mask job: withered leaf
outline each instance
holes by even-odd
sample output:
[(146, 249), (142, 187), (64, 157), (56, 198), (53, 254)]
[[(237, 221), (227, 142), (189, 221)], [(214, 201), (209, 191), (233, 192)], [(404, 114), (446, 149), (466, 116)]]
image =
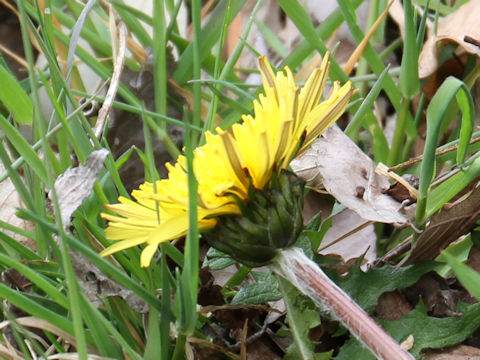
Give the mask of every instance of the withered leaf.
[[(349, 209), (346, 209), (332, 218), (332, 226), (328, 229), (323, 238), (318, 252), (323, 255), (334, 254), (341, 256), (343, 261), (347, 262), (353, 259), (363, 256), (367, 262), (373, 262), (376, 257), (376, 236), (373, 225), (362, 218), (355, 212)], [(341, 241), (336, 240), (341, 239)]]
[[(4, 222), (21, 229), (31, 230), (33, 226), (31, 223), (17, 217), (16, 214), (18, 208), (23, 207), (19, 196), (13, 183), (9, 177), (8, 177), (0, 183), (0, 219)], [(31, 249), (36, 250), (36, 243), (32, 240), (11, 231), (0, 229), (9, 236)], [(6, 170), (1, 160), (0, 163), (0, 174), (4, 174)], [(0, 142), (0, 146), (5, 146), (4, 144)]]
[(429, 350), (425, 352), (424, 357), (425, 360), (472, 360), (480, 358), (480, 349), (474, 347), (463, 345), (458, 345), (450, 348), (435, 350)]
[(390, 184), (387, 178), (375, 173), (375, 167), (373, 161), (346, 135), (335, 124), (324, 132), (323, 136), (316, 140), (308, 150), (292, 161), (291, 166), (297, 175), (306, 181), (308, 186), (316, 190), (324, 188), (336, 198), (342, 204), (358, 213), (364, 219), (376, 222), (406, 224), (410, 220), (409, 215), (403, 212), (401, 204), (383, 191), (389, 188)]
[[(91, 153), (84, 165), (69, 169), (63, 174), (58, 177), (55, 183), (55, 189), (59, 204), (63, 226), (68, 233), (72, 214), (92, 192), (93, 186), (102, 167), (105, 159), (108, 154), (108, 150), (104, 149), (100, 149)], [(95, 306), (99, 306), (101, 301), (98, 297), (99, 293), (105, 296), (118, 296), (124, 299), (127, 304), (136, 312), (145, 313), (148, 309), (148, 305), (133, 292), (122, 287), (107, 277), (86, 257), (72, 248), (70, 251), (73, 268), (80, 285), (88, 298)]]
[[(77, 167), (68, 169), (55, 180), (55, 189), (60, 209), (62, 223), (65, 229), (71, 224), (71, 217), (73, 213), (91, 193), (93, 186), (102, 167), (105, 159), (108, 153), (107, 149), (100, 149), (91, 153), (84, 164)], [(48, 198), (52, 200), (51, 191)]]
[(443, 18), (439, 19), (437, 29), (436, 35), (432, 34), (425, 43), (419, 57), (419, 77), (422, 78), (426, 77), (433, 73), (438, 67), (437, 50), (437, 44), (439, 41), (446, 42), (455, 42), (466, 52), (479, 56), (480, 54), (480, 28), (478, 25), (478, 15), (480, 11), (480, 2), (476, 0), (471, 0), (460, 7), (454, 12)]
[(476, 225), (476, 221), (480, 215), (480, 186), (476, 186), (467, 197), (458, 201), (448, 208), (443, 208), (432, 216), (424, 232), (418, 238), (413, 248), (408, 256), (402, 263), (402, 265), (414, 264), (424, 260), (434, 259), (446, 247), (461, 236), (470, 232)]

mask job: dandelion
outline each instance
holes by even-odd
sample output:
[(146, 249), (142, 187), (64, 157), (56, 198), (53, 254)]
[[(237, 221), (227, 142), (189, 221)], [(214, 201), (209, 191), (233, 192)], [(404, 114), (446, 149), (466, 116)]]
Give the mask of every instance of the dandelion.
[[(350, 81), (341, 87), (336, 81), (326, 101), (320, 101), (328, 75), (329, 63), (326, 55), (320, 68), (315, 69), (301, 89), (295, 84), (291, 71), (286, 67), (284, 72), (274, 73), (266, 58), (260, 56), (259, 63), (262, 76), (264, 92), (254, 104), (254, 116), (244, 115), (241, 122), (226, 131), (216, 128), (216, 135), (207, 131), (205, 144), (194, 150), (193, 166), (198, 185), (198, 227), (201, 232), (214, 228), (222, 215), (241, 215), (238, 200), (248, 200), (250, 186), (258, 190), (263, 190), (275, 174), (280, 174), (297, 154), (305, 150), (322, 132), (342, 115), (353, 92)], [(141, 255), (141, 267), (148, 267), (160, 243), (184, 236), (188, 230), (188, 204), (189, 200), (186, 158), (181, 155), (174, 165), (167, 164), (168, 178), (153, 183), (145, 183), (132, 192), (133, 201), (120, 196), (118, 204), (106, 205), (106, 209), (112, 212), (101, 216), (109, 221), (105, 237), (116, 242), (100, 253), (105, 256), (131, 247), (146, 244)]]
[[(378, 358), (406, 360), (412, 358), (395, 340), (375, 323), (364, 311), (327, 277), (319, 267), (300, 250), (292, 246), (303, 228), (302, 208), (304, 183), (287, 169), (291, 160), (300, 153), (343, 113), (354, 90), (349, 82), (342, 86), (335, 82), (327, 99), (320, 102), (328, 73), (329, 63), (326, 55), (320, 68), (313, 71), (302, 89), (297, 88), (290, 69), (275, 74), (264, 56), (259, 59), (264, 92), (254, 104), (254, 116), (244, 115), (241, 122), (226, 131), (217, 128), (216, 133), (206, 133), (206, 143), (193, 151), (193, 170), (198, 183), (198, 227), (212, 245), (248, 266), (268, 265), (280, 277), (288, 280), (318, 305), (327, 309), (370, 349)], [(101, 214), (109, 222), (105, 235), (116, 242), (100, 254), (106, 256), (124, 249), (145, 244), (140, 260), (142, 268), (149, 266), (159, 244), (186, 235), (189, 227), (188, 212), (189, 200), (186, 158), (181, 155), (174, 165), (167, 164), (168, 177), (153, 184), (147, 182), (131, 193), (135, 201), (120, 197), (119, 204), (105, 206), (112, 214)]]

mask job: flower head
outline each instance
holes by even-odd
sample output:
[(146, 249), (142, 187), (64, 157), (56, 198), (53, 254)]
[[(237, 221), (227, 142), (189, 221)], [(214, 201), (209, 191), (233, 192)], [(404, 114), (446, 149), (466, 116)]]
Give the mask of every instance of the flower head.
[[(353, 92), (351, 82), (341, 86), (335, 82), (328, 98), (319, 104), (328, 74), (329, 63), (327, 55), (320, 68), (315, 69), (301, 90), (296, 85), (291, 71), (286, 67), (284, 72), (274, 73), (266, 58), (261, 56), (259, 60), (265, 94), (254, 101), (254, 115), (244, 115), (241, 122), (226, 131), (216, 128), (216, 134), (206, 132), (206, 143), (194, 150), (193, 168), (198, 184), (198, 224), (200, 232), (215, 227), (220, 215), (241, 215), (238, 201), (247, 200), (250, 187), (261, 190), (268, 186), (273, 175), (287, 168), (291, 160), (310, 145), (312, 141), (342, 115)], [(186, 235), (188, 228), (188, 204), (189, 200), (186, 158), (181, 155), (174, 165), (166, 164), (169, 178), (142, 185), (131, 193), (135, 201), (120, 197), (119, 204), (105, 206), (115, 215), (103, 213), (102, 217), (110, 222), (106, 230), (106, 238), (117, 241), (100, 254), (105, 256), (130, 247), (146, 244), (141, 256), (141, 266), (148, 266), (159, 244)]]

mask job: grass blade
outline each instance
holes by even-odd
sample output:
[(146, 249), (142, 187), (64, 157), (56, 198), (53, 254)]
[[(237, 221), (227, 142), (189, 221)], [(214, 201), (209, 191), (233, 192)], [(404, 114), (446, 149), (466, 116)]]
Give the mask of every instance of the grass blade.
[(469, 91), (465, 84), (459, 79), (452, 77), (448, 77), (444, 82), (433, 97), (427, 110), (427, 133), (424, 151), (424, 155), (421, 166), (421, 171), (419, 189), (419, 197), (417, 203), (416, 218), (417, 226), (423, 226), (425, 220), (425, 215), (428, 192), (435, 173), (435, 153), (441, 126), (448, 108), (455, 97), (462, 113), (462, 120), (459, 141), (459, 146), (457, 152), (457, 165), (461, 167), (465, 157), (466, 152), (471, 136), (474, 124), (474, 107), (473, 100)]
[(17, 80), (7, 69), (0, 65), (0, 83), (3, 89), (8, 89), (8, 91), (0, 91), (0, 100), (5, 106), (9, 110), (13, 113), (13, 116), (17, 123), (24, 124), (31, 124), (33, 117), (33, 103), (20, 85)]

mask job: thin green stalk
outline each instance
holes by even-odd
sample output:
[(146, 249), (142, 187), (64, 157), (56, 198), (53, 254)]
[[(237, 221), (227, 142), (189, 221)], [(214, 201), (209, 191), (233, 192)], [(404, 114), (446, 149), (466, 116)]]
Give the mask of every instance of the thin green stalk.
[[(166, 115), (167, 101), (167, 62), (166, 57), (167, 45), (166, 32), (165, 5), (164, 0), (154, 0), (154, 17), (155, 21), (153, 21), (153, 62), (155, 71), (153, 72), (154, 78), (154, 86), (155, 92), (154, 96), (155, 104), (155, 112)], [(163, 130), (166, 130), (166, 123), (162, 122), (160, 125)]]
[[(40, 261), (44, 259), (37, 253), (32, 252), (31, 250), (21, 244), (21, 243), (9, 236), (4, 232), (0, 232), (0, 238), (3, 247), (14, 251), (8, 251), (8, 254), (15, 258), (21, 257), (23, 260), (28, 260)], [(16, 227), (0, 220), (0, 229), (8, 230), (26, 237), (28, 239), (33, 239), (35, 238), (34, 234), (23, 230)]]
[[(166, 121), (161, 121), (159, 125), (157, 122), (153, 121), (152, 117), (146, 115), (145, 120), (148, 125), (156, 134), (158, 138), (164, 145), (169, 155), (175, 160), (181, 153), (177, 146), (168, 134), (166, 127)], [(158, 116), (157, 119), (161, 119)]]
[(401, 65), (401, 71), (399, 79), (399, 87), (404, 97), (410, 99), (419, 92), (420, 84), (418, 73), (418, 59), (417, 36), (416, 29), (415, 14), (410, 0), (404, 0), (403, 2), (405, 17), (405, 23), (404, 40), (403, 53)]
[(397, 48), (401, 46), (403, 42), (400, 36), (398, 38), (394, 40), (380, 53), (380, 57), (382, 60), (386, 60), (388, 56), (390, 56)]
[[(156, 359), (161, 353), (163, 357), (162, 347), (164, 346), (168, 349), (169, 336), (160, 326), (159, 312), (155, 309), (150, 309), (148, 316), (148, 335), (145, 348), (144, 357), (145, 359), (150, 360)], [(152, 143), (150, 132), (147, 123), (145, 116), (143, 128), (145, 145), (145, 153), (147, 160), (147, 167), (145, 172), (148, 176), (153, 184), (153, 190), (155, 194), (157, 192), (156, 181), (158, 180), (159, 176), (156, 168)], [(155, 282), (153, 278), (153, 270), (149, 268), (149, 291), (154, 293), (155, 286), (153, 285)], [(158, 206), (158, 202), (155, 202), (158, 224), (161, 220)], [(163, 256), (162, 257), (161, 268), (167, 267)], [(165, 292), (162, 297), (162, 302), (165, 294)]]
[(170, 271), (168, 267), (166, 253), (167, 253), (166, 248), (168, 244), (161, 244), (160, 248), (161, 252), (161, 261), (160, 274), (162, 287), (162, 291), (160, 321), (160, 341), (161, 345), (160, 360), (169, 360), (169, 347), (171, 346), (170, 339), (170, 325), (172, 321), (171, 308), (170, 293), (171, 289), (169, 279), (171, 275)]
[(183, 334), (179, 334), (178, 338), (177, 336), (176, 344), (174, 352), (172, 356), (172, 360), (184, 360), (185, 358), (185, 349), (186, 339), (187, 337)]
[(400, 156), (404, 142), (405, 130), (406, 124), (410, 116), (410, 99), (403, 98), (398, 116), (391, 148), (387, 160), (387, 165), (392, 166), (400, 161)]
[[(181, 330), (184, 335), (193, 333), (196, 321), (196, 310), (199, 276), (199, 242), (198, 219), (197, 209), (198, 205), (198, 184), (194, 174), (193, 157), (193, 150), (195, 147), (195, 142), (191, 132), (187, 130), (184, 137), (185, 151), (187, 163), (189, 202), (188, 210), (189, 222), (189, 227), (185, 244), (185, 262), (182, 275), (180, 281), (180, 296), (186, 305), (184, 310), (185, 315)], [(200, 53), (201, 19), (201, 0), (192, 0), (192, 7), (193, 37), (193, 78), (200, 79), (201, 62)], [(193, 85), (194, 103), (193, 124), (199, 126), (201, 121), (200, 117), (201, 109), (201, 84), (196, 81)]]
[[(202, 64), (200, 44), (201, 40), (201, 1), (197, 0), (192, 0), (192, 13), (193, 35), (193, 39), (192, 43), (193, 49), (193, 60), (192, 64), (193, 70), (193, 79), (201, 79), (201, 62)], [(196, 81), (193, 85), (194, 104), (193, 119), (193, 124), (197, 126), (201, 126), (201, 84)]]

